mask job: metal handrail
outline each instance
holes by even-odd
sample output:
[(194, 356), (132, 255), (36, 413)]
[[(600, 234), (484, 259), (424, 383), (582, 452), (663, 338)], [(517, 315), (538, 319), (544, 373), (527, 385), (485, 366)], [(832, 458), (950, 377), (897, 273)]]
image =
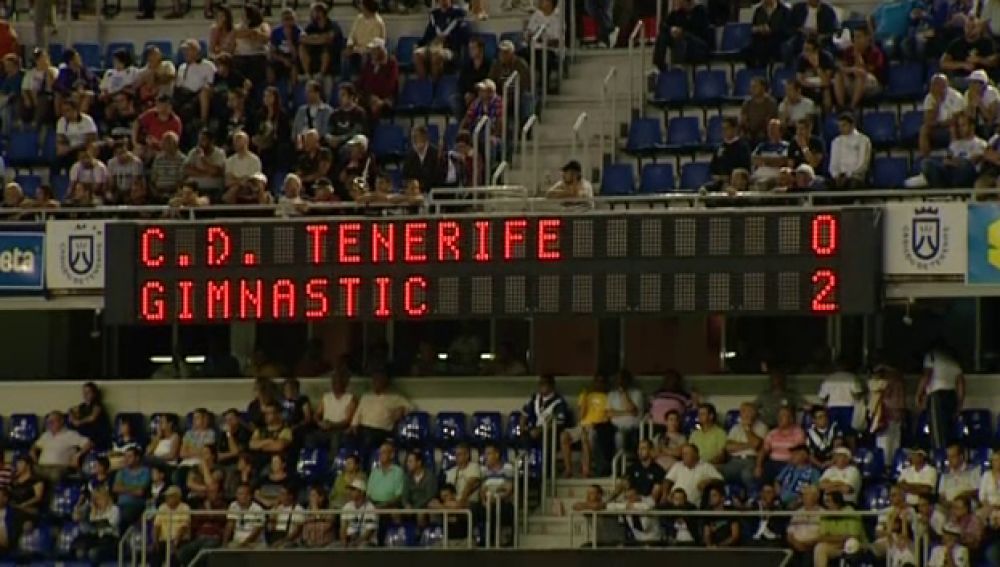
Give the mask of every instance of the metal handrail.
[[(616, 161), (617, 145), (617, 118), (616, 114), (617, 100), (617, 84), (614, 80), (618, 73), (616, 67), (612, 66), (604, 78), (602, 86), (601, 103), (603, 131), (599, 137), (600, 141), (601, 169), (603, 174), (604, 157), (605, 133), (607, 133), (610, 144), (610, 158), (612, 163)], [(608, 104), (609, 90), (610, 92), (610, 113), (608, 110)]]
[(567, 2), (569, 13), (569, 30), (570, 46), (569, 51), (571, 59), (574, 63), (576, 61), (579, 42), (577, 35), (576, 6), (576, 2)]
[[(633, 49), (637, 46), (641, 53), (642, 47), (636, 45), (637, 39), (642, 33), (644, 29), (644, 23), (641, 19), (633, 29), (629, 37), (627, 45), (629, 65), (629, 96), (630, 112), (636, 111), (636, 104), (635, 100), (636, 96), (635, 86), (636, 82), (635, 75), (635, 59)], [(645, 90), (640, 90), (638, 95), (640, 100), (640, 107), (645, 107), (642, 103), (642, 93)], [(641, 70), (641, 61), (640, 63), (640, 72)]]
[[(124, 532), (119, 540), (117, 549), (118, 565), (120, 566), (125, 565), (125, 549), (129, 539), (136, 531), (135, 526), (129, 526)], [(135, 564), (135, 550), (133, 547), (132, 552), (132, 564)]]
[(499, 163), (497, 167), (494, 171), (492, 175), (491, 182), (494, 185), (498, 185), (503, 175), (509, 167), (509, 164), (507, 160), (504, 160)]
[[(537, 65), (536, 60), (538, 56), (538, 50), (536, 46), (542, 35), (547, 29), (547, 24), (542, 24), (531, 37), (529, 44), (529, 52), (530, 87), (532, 92), (536, 92), (537, 86)], [(544, 104), (541, 98), (543, 95), (540, 94), (536, 99), (536, 114), (542, 108)], [(547, 61), (547, 56), (542, 59)], [(543, 86), (542, 93), (546, 90)]]
[(524, 534), (528, 534), (529, 510), (530, 482), (530, 472), (531, 466), (529, 453), (523, 453), (521, 457), (521, 464), (522, 468), (521, 472), (522, 476), (523, 491), (521, 497), (521, 508), (522, 520), (520, 525), (521, 529)]
[[(475, 126), (472, 134), (473, 140), (473, 184), (477, 186), (480, 182), (480, 157), (481, 155), (479, 151), (480, 141), (482, 131), (490, 122), (489, 116), (485, 115), (478, 120)], [(489, 163), (491, 151), (491, 136), (488, 132), (486, 139), (484, 157), (485, 171), (490, 171)]]
[(624, 473), (625, 467), (625, 462), (627, 458), (627, 453), (623, 450), (618, 450), (612, 459), (611, 468), (611, 477), (613, 486), (617, 487), (619, 477), (618, 473), (620, 468)]
[[(502, 91), (504, 101), (508, 100), (508, 93), (512, 87), (514, 96), (512, 101), (513, 109), (513, 124), (520, 125), (520, 110), (521, 88), (520, 77), (518, 72), (514, 71), (508, 79), (504, 82)], [(501, 116), (502, 130), (502, 152), (505, 159), (513, 159), (514, 152), (509, 143), (510, 139), (510, 126), (508, 120), (508, 114), (505, 109)], [(506, 108), (506, 102), (504, 104)]]
[(520, 168), (521, 174), (521, 181), (528, 187), (530, 195), (536, 195), (539, 193), (538, 180), (538, 173), (539, 137), (537, 131), (532, 139), (532, 152), (530, 184), (526, 182), (524, 173), (527, 173), (528, 162), (525, 158), (525, 153), (527, 150), (527, 136), (534, 129), (538, 122), (538, 114), (532, 114), (528, 119), (522, 128), (520, 145), (521, 151)]
[[(267, 518), (273, 516), (300, 513), (304, 515), (337, 517), (344, 514), (345, 510), (303, 510), (299, 512), (292, 512), (271, 510), (253, 511), (235, 511), (225, 510), (192, 510), (183, 512), (150, 510), (145, 510), (140, 521), (142, 538), (140, 557), (140, 565), (148, 565), (148, 540), (150, 521), (157, 516), (166, 514), (167, 532), (171, 534), (175, 516), (190, 518), (200, 516), (220, 516), (228, 518), (235, 516), (242, 518), (246, 516)], [(442, 534), (444, 547), (448, 547), (448, 516), (465, 516), (467, 523), (466, 543), (469, 549), (473, 548), (473, 521), (471, 509), (433, 509), (429, 508), (417, 509), (387, 508), (362, 511), (361, 515), (383, 516), (425, 514), (431, 516), (441, 516), (443, 527)], [(164, 566), (170, 567), (172, 551), (172, 538), (167, 538), (164, 551), (165, 559)]]
[(581, 112), (574, 123), (571, 132), (571, 157), (580, 159), (583, 173), (583, 179), (590, 179), (589, 160), (589, 137), (585, 131), (582, 140), (582, 156), (578, 154), (577, 147), (577, 143), (581, 137), (581, 133), (589, 118), (587, 112)]
[(640, 421), (639, 426), (639, 437), (640, 441), (645, 440), (652, 440), (653, 436), (654, 426), (653, 417), (647, 413)]

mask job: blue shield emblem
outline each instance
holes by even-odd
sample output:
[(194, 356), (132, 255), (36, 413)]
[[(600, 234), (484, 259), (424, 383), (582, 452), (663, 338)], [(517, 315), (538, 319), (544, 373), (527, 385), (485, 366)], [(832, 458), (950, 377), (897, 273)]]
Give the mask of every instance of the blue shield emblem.
[(932, 259), (940, 252), (941, 244), (941, 225), (939, 217), (935, 216), (915, 216), (912, 220), (911, 243), (911, 249), (913, 254), (918, 258), (925, 261)]
[(74, 274), (81, 275), (85, 275), (93, 268), (95, 259), (94, 242), (94, 237), (91, 235), (72, 235), (68, 237), (68, 264), (70, 269)]

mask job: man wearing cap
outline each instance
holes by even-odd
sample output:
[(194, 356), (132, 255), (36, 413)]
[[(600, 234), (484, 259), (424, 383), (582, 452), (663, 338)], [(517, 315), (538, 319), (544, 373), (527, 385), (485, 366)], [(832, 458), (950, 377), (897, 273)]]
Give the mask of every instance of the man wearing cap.
[(850, 449), (842, 446), (833, 450), (833, 465), (825, 470), (820, 478), (820, 488), (825, 492), (837, 491), (844, 495), (845, 501), (853, 504), (857, 503), (858, 494), (861, 487), (861, 476), (859, 470), (852, 463), (852, 454)]
[(840, 133), (832, 142), (829, 170), (831, 175), (831, 184), (834, 189), (851, 190), (861, 189), (865, 185), (871, 158), (871, 141), (867, 136), (856, 129), (854, 116), (850, 113), (843, 113), (838, 118), (837, 124)]
[(938, 476), (936, 469), (928, 463), (926, 450), (920, 447), (915, 447), (910, 450), (909, 455), (910, 466), (904, 468), (900, 474), (897, 483), (900, 488), (904, 491), (907, 503), (911, 505), (916, 505), (920, 495), (929, 495), (934, 494)]
[[(530, 80), (530, 70), (525, 60), (516, 53), (514, 42), (507, 40), (502, 40), (499, 45), (498, 57), (494, 62), (489, 72), (489, 77), (501, 90), (510, 77), (516, 72), (522, 95), (522, 116), (529, 116), (533, 112), (530, 102), (530, 94), (533, 89)], [(513, 101), (508, 101), (508, 105), (512, 105)]]
[(469, 106), (467, 112), (460, 125), (460, 129), (473, 131), (481, 118), (485, 116), (490, 119), (489, 130), (495, 144), (499, 142), (504, 108), (502, 98), (497, 94), (496, 85), (492, 80), (487, 78), (476, 85), (478, 96)]
[(399, 86), (399, 68), (395, 57), (388, 54), (384, 38), (376, 37), (368, 44), (369, 54), (356, 84), (363, 106), (367, 111), (373, 123), (381, 117), (387, 116), (391, 113)]
[(342, 507), (341, 521), (340, 542), (343, 547), (367, 547), (375, 545), (378, 525), (378, 519), (375, 506), (366, 497), (367, 484), (363, 478), (356, 478), (349, 483), (349, 501)]
[(299, 63), (299, 51), (301, 36), (303, 32), (301, 28), (297, 23), (296, 14), (292, 8), (284, 8), (281, 13), (281, 25), (273, 28), (270, 35), (269, 62), (274, 73), (277, 78), (289, 78), (293, 84), (297, 82)]
[(173, 132), (179, 139), (183, 130), (182, 120), (172, 110), (172, 98), (168, 95), (160, 95), (157, 99), (155, 106), (141, 114), (133, 126), (132, 141), (136, 149), (136, 154), (146, 163), (150, 162), (160, 148), (161, 140), (166, 133)]
[[(167, 542), (169, 541), (171, 554), (176, 554), (182, 545), (190, 539), (190, 507), (182, 501), (182, 492), (178, 486), (169, 486), (163, 493), (164, 501), (159, 507), (154, 518), (153, 527), (154, 557), (164, 557), (167, 549)], [(151, 564), (160, 564), (155, 559)]]
[(778, 474), (775, 480), (775, 487), (784, 506), (788, 508), (797, 507), (801, 501), (801, 493), (804, 486), (817, 484), (821, 478), (819, 472), (809, 461), (808, 447), (804, 444), (800, 444), (791, 448), (791, 458)]
[(358, 103), (358, 93), (356, 87), (350, 83), (345, 83), (339, 86), (339, 105), (331, 114), (328, 131), (325, 140), (327, 144), (336, 152), (346, 151), (345, 143), (356, 135), (366, 134), (369, 122), (366, 112)]
[[(469, 106), (476, 98), (478, 84), (490, 76), (491, 64), (486, 58), (484, 42), (480, 37), (472, 37), (468, 43), (468, 57), (459, 70), (458, 85), (455, 98), (452, 102), (456, 117), (461, 120)], [(524, 85), (531, 81), (523, 81)]]
[(248, 180), (255, 174), (263, 172), (260, 159), (249, 150), (249, 136), (244, 132), (238, 132), (233, 135), (232, 141), (234, 153), (227, 158), (225, 164), (225, 185), (228, 192), (237, 188)]
[(797, 166), (794, 171), (795, 180), (793, 189), (797, 191), (820, 191), (826, 188), (823, 178), (816, 175), (815, 171), (811, 165), (804, 163)]
[(173, 94), (174, 105), (178, 112), (186, 120), (191, 120), (196, 117), (201, 120), (202, 125), (207, 125), (209, 120), (212, 92), (211, 88), (217, 71), (214, 63), (202, 57), (200, 43), (194, 39), (186, 39), (180, 46), (184, 61), (177, 70)]
[(986, 72), (978, 68), (969, 75), (968, 89), (965, 94), (966, 104), (966, 114), (974, 119), (979, 134), (988, 139), (992, 135), (1000, 107), (1000, 91), (992, 84)]
[(969, 555), (969, 549), (960, 543), (961, 529), (956, 525), (952, 523), (947, 523), (943, 529), (941, 543), (935, 546), (932, 550), (927, 563), (927, 567), (967, 567), (971, 565)]
[(546, 191), (545, 196), (551, 199), (591, 199), (594, 195), (592, 183), (582, 177), (582, 168), (580, 163), (575, 160), (571, 160), (562, 167), (562, 179), (556, 183)]
[(179, 149), (179, 140), (177, 135), (172, 132), (166, 132), (161, 141), (161, 148), (153, 160), (150, 170), (150, 186), (154, 196), (154, 200), (164, 202), (177, 190), (179, 183), (184, 179), (184, 166), (186, 157)]

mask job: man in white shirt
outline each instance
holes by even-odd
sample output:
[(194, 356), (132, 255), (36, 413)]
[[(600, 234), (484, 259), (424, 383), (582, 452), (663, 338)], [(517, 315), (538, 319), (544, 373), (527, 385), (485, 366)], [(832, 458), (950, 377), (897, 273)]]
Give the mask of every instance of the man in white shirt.
[(960, 497), (975, 499), (981, 482), (981, 472), (978, 464), (969, 465), (966, 461), (965, 451), (959, 443), (953, 441), (949, 443), (946, 449), (947, 467), (941, 476), (938, 488), (940, 500), (949, 503)]
[[(662, 538), (660, 523), (656, 517), (634, 514), (625, 514), (623, 517), (625, 526), (631, 534), (634, 541), (639, 544), (651, 544), (658, 543)], [(651, 498), (641, 496), (632, 486), (626, 490), (625, 501), (608, 503), (606, 509), (611, 511), (632, 512), (644, 512), (655, 508), (655, 504)]]
[(214, 63), (201, 57), (201, 47), (196, 39), (187, 39), (181, 43), (180, 48), (184, 56), (184, 61), (177, 70), (173, 95), (174, 99), (174, 107), (179, 115), (186, 119), (191, 118), (195, 109), (203, 125), (208, 125), (212, 92), (211, 88), (214, 81), (216, 70)]
[(236, 500), (230, 504), (227, 516), (227, 522), (222, 543), (231, 548), (254, 548), (266, 546), (263, 534), (266, 522), (263, 508), (256, 502), (251, 499), (252, 490), (248, 484), (241, 484), (236, 490)]
[(378, 519), (376, 513), (376, 507), (366, 497), (366, 483), (364, 479), (356, 478), (349, 485), (350, 500), (342, 507), (340, 541), (342, 547), (368, 547), (375, 544), (378, 524)]
[(768, 432), (767, 426), (759, 420), (756, 406), (750, 402), (745, 402), (740, 405), (740, 414), (739, 421), (731, 427), (728, 433), (725, 449), (729, 459), (718, 468), (727, 483), (741, 483), (749, 490), (757, 484), (754, 475), (757, 454)]
[(960, 543), (961, 530), (958, 526), (949, 523), (945, 525), (942, 535), (942, 542), (933, 548), (927, 563), (927, 567), (969, 567), (970, 563), (968, 548)]
[(915, 509), (906, 503), (905, 496), (901, 488), (893, 485), (889, 490), (889, 506), (880, 510), (875, 531), (876, 538), (872, 545), (873, 552), (878, 557), (886, 557), (892, 545), (893, 539), (893, 529), (899, 524), (905, 524), (908, 532), (912, 532), (910, 528), (917, 517)]
[(667, 495), (676, 487), (684, 490), (688, 497), (688, 501), (700, 507), (702, 499), (702, 492), (711, 482), (723, 480), (722, 476), (714, 466), (708, 463), (701, 462), (698, 448), (692, 444), (687, 444), (682, 447), (681, 454), (681, 460), (673, 465), (668, 472), (665, 479), (666, 489), (662, 492)]
[(959, 91), (949, 86), (948, 78), (943, 74), (939, 73), (933, 76), (930, 81), (929, 91), (923, 102), (924, 118), (919, 135), (919, 153), (921, 157), (928, 157), (933, 147), (945, 145), (955, 118), (966, 110), (966, 101)]
[(839, 447), (833, 450), (833, 466), (825, 470), (820, 478), (819, 487), (825, 492), (840, 492), (846, 501), (852, 504), (856, 504), (861, 485), (861, 475), (858, 469), (852, 463), (852, 455), (851, 450), (845, 447)]
[(863, 188), (867, 176), (871, 155), (871, 141), (867, 136), (856, 129), (854, 116), (850, 113), (842, 113), (838, 119), (838, 126), (840, 134), (833, 140), (829, 168), (831, 176), (831, 184), (832, 188), (849, 190)]
[[(987, 146), (987, 142), (976, 135), (974, 122), (969, 116), (961, 116), (956, 118), (955, 138), (948, 145), (948, 156), (941, 161), (926, 159), (922, 162), (921, 173), (927, 186), (938, 188), (960, 188), (972, 186), (978, 175), (978, 168)], [(907, 187), (915, 186), (908, 182)]]
[(594, 195), (592, 184), (587, 180), (582, 178), (582, 168), (581, 163), (575, 160), (571, 160), (562, 167), (562, 179), (547, 190), (545, 196), (551, 199), (591, 199)]
[(922, 448), (917, 447), (910, 450), (910, 466), (903, 469), (896, 484), (905, 492), (907, 503), (912, 506), (918, 504), (920, 494), (933, 494), (937, 485), (937, 472), (935, 468), (927, 463), (927, 452)]
[(829, 416), (839, 427), (841, 431), (850, 431), (853, 427), (853, 416), (856, 403), (860, 400), (863, 393), (862, 385), (845, 360), (838, 360), (835, 371), (828, 375), (821, 384), (818, 395), (828, 409)]
[(460, 504), (464, 506), (468, 505), (473, 494), (477, 493), (482, 480), (482, 473), (479, 464), (471, 460), (470, 450), (468, 444), (460, 443), (455, 450), (455, 465), (445, 472), (445, 483), (455, 487), (456, 497)]
[(779, 103), (778, 114), (786, 133), (794, 133), (799, 121), (805, 119), (814, 120), (818, 112), (817, 104), (810, 98), (803, 96), (800, 83), (793, 77), (785, 80), (785, 98)]
[(97, 158), (99, 151), (95, 142), (89, 142), (84, 150), (79, 153), (79, 158), (69, 170), (69, 179), (71, 186), (76, 183), (83, 183), (94, 196), (102, 197), (107, 189), (108, 179), (108, 170), (105, 164)]
[(32, 448), (33, 458), (38, 465), (37, 470), (39, 475), (53, 483), (58, 482), (67, 471), (79, 467), (81, 458), (92, 448), (92, 442), (75, 431), (65, 427), (65, 417), (62, 412), (56, 411), (48, 415), (46, 419), (47, 431), (41, 435)]
[(260, 158), (249, 150), (250, 138), (245, 132), (239, 131), (233, 135), (232, 141), (235, 152), (225, 160), (225, 183), (227, 190), (246, 184), (255, 174), (263, 172)]

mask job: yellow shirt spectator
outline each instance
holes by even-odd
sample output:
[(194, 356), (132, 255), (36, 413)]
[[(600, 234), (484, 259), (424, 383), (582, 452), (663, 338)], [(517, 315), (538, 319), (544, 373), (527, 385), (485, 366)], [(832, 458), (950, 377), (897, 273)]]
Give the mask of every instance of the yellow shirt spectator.
[[(154, 518), (153, 530), (157, 541), (165, 542), (168, 538), (175, 543), (186, 539), (190, 533), (190, 508), (185, 502), (179, 502), (180, 495), (178, 487), (169, 487), (168, 491), (177, 491), (178, 495), (174, 497), (173, 494), (168, 495), (167, 502), (160, 505)], [(175, 507), (171, 507), (170, 496), (175, 498), (179, 501), (174, 503)]]
[(578, 397), (578, 407), (580, 414), (579, 425), (584, 426), (590, 426), (608, 422), (610, 418), (608, 414), (608, 397), (606, 393), (601, 391), (588, 391), (584, 390)]

